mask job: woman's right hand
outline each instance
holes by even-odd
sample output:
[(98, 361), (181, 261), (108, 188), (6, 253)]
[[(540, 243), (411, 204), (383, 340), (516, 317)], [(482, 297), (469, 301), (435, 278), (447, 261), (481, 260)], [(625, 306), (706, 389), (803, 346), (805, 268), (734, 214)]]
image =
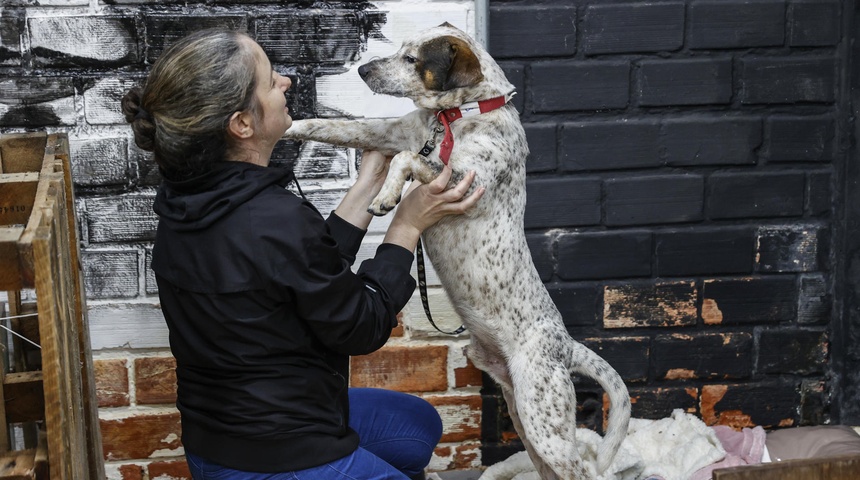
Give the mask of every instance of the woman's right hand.
[(408, 249), (413, 251), (421, 233), (444, 217), (450, 215), (460, 215), (465, 213), (476, 204), (485, 193), (485, 187), (479, 187), (466, 197), (466, 195), (475, 178), (475, 171), (470, 171), (455, 187), (445, 190), (452, 175), (452, 169), (446, 165), (438, 177), (431, 182), (411, 190), (399, 203), (384, 241), (401, 245)]

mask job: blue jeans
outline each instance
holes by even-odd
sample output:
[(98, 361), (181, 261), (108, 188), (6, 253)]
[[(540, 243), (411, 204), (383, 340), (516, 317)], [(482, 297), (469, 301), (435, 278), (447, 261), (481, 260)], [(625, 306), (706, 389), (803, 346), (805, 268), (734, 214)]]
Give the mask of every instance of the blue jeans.
[(358, 433), (360, 438), (359, 448), (350, 455), (320, 466), (298, 471), (278, 473), (260, 473), (246, 472), (227, 468), (187, 452), (186, 457), (193, 480), (404, 480), (421, 472), (427, 465), (442, 433), (441, 420), (434, 407), (421, 398), (388, 390), (364, 388), (350, 388), (349, 393), (350, 415), (350, 427)]

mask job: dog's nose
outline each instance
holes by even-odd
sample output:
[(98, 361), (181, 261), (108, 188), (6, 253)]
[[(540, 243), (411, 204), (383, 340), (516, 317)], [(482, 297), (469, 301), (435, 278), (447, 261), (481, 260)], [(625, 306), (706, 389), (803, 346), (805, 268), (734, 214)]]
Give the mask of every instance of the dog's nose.
[(359, 67), (358, 72), (361, 78), (364, 78), (369, 74), (370, 70), (369, 64), (364, 64)]

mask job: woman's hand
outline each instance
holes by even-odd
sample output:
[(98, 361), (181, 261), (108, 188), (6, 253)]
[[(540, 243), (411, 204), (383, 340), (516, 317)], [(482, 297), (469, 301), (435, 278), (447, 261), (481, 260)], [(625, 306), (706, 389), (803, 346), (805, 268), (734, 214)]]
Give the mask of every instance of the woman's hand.
[(400, 202), (385, 237), (384, 242), (397, 244), (413, 251), (420, 235), (425, 229), (433, 225), (446, 216), (464, 214), (478, 202), (485, 192), (485, 187), (476, 188), (470, 195), (466, 195), (475, 178), (475, 172), (471, 171), (456, 185), (447, 191), (446, 188), (452, 174), (451, 168), (446, 165), (439, 176), (428, 184), (420, 186), (410, 191)]
[(391, 157), (386, 157), (375, 151), (365, 151), (362, 155), (362, 159), (356, 183), (351, 187), (335, 211), (340, 218), (362, 229), (367, 229), (373, 217), (366, 211), (372, 200), (380, 191), (388, 173)]
[(387, 176), (392, 157), (387, 157), (376, 151), (363, 151), (361, 158), (361, 162), (356, 183), (366, 186), (376, 193), (380, 190)]

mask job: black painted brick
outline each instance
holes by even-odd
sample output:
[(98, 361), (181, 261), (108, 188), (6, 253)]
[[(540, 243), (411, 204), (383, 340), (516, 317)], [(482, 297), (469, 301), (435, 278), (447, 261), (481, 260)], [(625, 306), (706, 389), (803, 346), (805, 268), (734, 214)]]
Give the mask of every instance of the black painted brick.
[(689, 281), (669, 282), (631, 282), (618, 286), (608, 286), (604, 288), (603, 303), (604, 301), (603, 318), (604, 328), (669, 327), (695, 326), (697, 318), (696, 300), (697, 291), (694, 283)]
[(539, 113), (584, 110), (620, 109), (628, 106), (629, 92), (629, 61), (595, 61), (593, 62), (536, 62), (531, 66), (529, 78), (532, 110)]
[(828, 423), (828, 414), (830, 410), (831, 398), (831, 394), (826, 381), (821, 379), (811, 378), (803, 378), (800, 384), (800, 402), (799, 409), (800, 413), (799, 426), (819, 426)]
[(807, 375), (824, 372), (827, 357), (828, 341), (826, 332), (803, 330), (780, 330), (766, 329), (761, 332), (758, 344), (759, 350), (757, 366), (758, 373), (773, 374), (790, 374)]
[(803, 102), (831, 103), (835, 100), (836, 74), (836, 63), (833, 57), (808, 57), (797, 56), (779, 58), (767, 57), (740, 58), (740, 99), (743, 104), (787, 104)]
[(828, 323), (830, 319), (832, 300), (828, 290), (827, 281), (823, 275), (819, 274), (801, 275), (800, 282), (798, 303), (797, 320), (798, 324), (805, 325), (819, 325)]
[(795, 276), (782, 276), (778, 277), (706, 280), (703, 287), (702, 318), (707, 325), (718, 325), (774, 324), (792, 321), (796, 317), (798, 293)]
[(21, 66), (22, 56), (20, 40), (24, 27), (23, 14), (18, 15), (4, 11), (4, 16), (0, 17), (0, 66)]
[[(138, 63), (140, 59), (136, 21), (135, 17), (116, 15), (99, 15), (95, 16), (54, 16), (28, 18), (27, 25), (31, 41), (30, 48), (34, 65), (56, 67), (119, 67)], [(60, 35), (56, 32), (68, 32), (70, 35)], [(76, 52), (82, 55), (73, 54), (68, 52)]]
[(226, 28), (231, 30), (248, 31), (248, 18), (244, 15), (230, 15), (224, 14), (218, 15), (213, 13), (202, 15), (191, 15), (187, 14), (179, 15), (175, 14), (149, 14), (144, 16), (145, 36), (147, 48), (146, 58), (149, 63), (154, 62), (165, 49), (181, 38), (195, 31), (216, 27)]
[(489, 52), (496, 58), (562, 56), (572, 56), (576, 51), (576, 7), (563, 5), (553, 6), (542, 5), (532, 6), (516, 5), (491, 6), (489, 14)]
[(693, 116), (664, 121), (662, 129), (663, 133), (658, 143), (665, 152), (667, 165), (674, 166), (719, 165), (754, 165), (757, 161), (757, 149), (762, 143), (762, 121), (757, 117), (741, 117), (719, 118)]
[(662, 231), (655, 234), (656, 254), (655, 263), (657, 276), (679, 276), (728, 274), (733, 273), (741, 274), (752, 272), (753, 266), (754, 238), (752, 230), (747, 228), (722, 228), (717, 230), (710, 229), (706, 230)]
[(747, 384), (709, 385), (702, 388), (701, 403), (703, 420), (709, 425), (717, 424), (741, 427), (751, 427), (758, 424), (764, 428), (795, 425), (798, 419), (797, 409), (800, 398), (797, 383), (788, 381), (767, 381)]
[(611, 122), (562, 123), (559, 133), (559, 158), (562, 171), (607, 170), (629, 168), (640, 168), (661, 166), (663, 162), (658, 144), (660, 125), (653, 121), (638, 121), (622, 122), (615, 121)]
[(527, 242), (532, 258), (534, 264), (542, 281), (546, 282), (551, 279), (554, 272), (555, 260), (553, 254), (553, 244), (551, 235), (543, 233), (526, 234)]
[(699, 405), (698, 389), (694, 387), (645, 387), (629, 389), (632, 407), (631, 416), (635, 418), (657, 420), (670, 417), (675, 409), (683, 409), (686, 413), (697, 414)]
[(831, 116), (817, 117), (785, 116), (774, 116), (765, 120), (766, 139), (764, 156), (771, 162), (828, 162), (833, 160), (836, 135), (835, 120)]
[(638, 3), (623, 5), (590, 5), (586, 7), (583, 22), (583, 49), (587, 55), (611, 53), (673, 51), (678, 49), (683, 45), (685, 7), (683, 2), (670, 2), (666, 3)]
[(352, 10), (338, 9), (311, 9), (309, 10), (294, 10), (288, 13), (272, 14), (252, 21), (253, 28), (257, 41), (267, 53), (272, 62), (285, 63), (343, 64), (357, 59), (362, 47), (362, 33), (356, 13)]
[(805, 175), (798, 172), (788, 173), (714, 173), (708, 180), (708, 216), (713, 219), (764, 217), (781, 217), (802, 215), (804, 205)]
[(525, 81), (526, 70), (524, 65), (518, 63), (506, 62), (499, 62), (499, 64), (506, 76), (509, 82), (514, 85), (517, 94), (513, 97), (511, 101), (521, 115), (525, 107), (525, 100), (526, 96)]
[(790, 225), (776, 226), (761, 227), (757, 234), (757, 241), (758, 245), (756, 267), (759, 272), (807, 272), (821, 270), (827, 260), (827, 240), (829, 236), (826, 230), (816, 226)]
[(652, 342), (651, 362), (654, 379), (669, 380), (714, 379), (733, 379), (750, 378), (753, 367), (753, 338), (750, 333), (740, 332), (724, 332), (720, 333), (658, 335)]
[(610, 364), (622, 378), (626, 382), (647, 382), (651, 340), (646, 336), (636, 336), (634, 337), (599, 338), (589, 338), (582, 341), (583, 345), (591, 349)]
[(840, 2), (823, 0), (802, 1), (790, 1), (788, 5), (788, 42), (790, 46), (797, 47), (824, 46), (836, 45), (840, 37)]
[(728, 104), (732, 100), (732, 60), (728, 58), (703, 58), (705, 59), (663, 60), (644, 60), (639, 63), (638, 76), (639, 104), (645, 106)]
[(807, 205), (807, 210), (809, 214), (816, 216), (826, 215), (830, 213), (832, 207), (831, 180), (832, 177), (830, 172), (808, 172)]
[(579, 327), (592, 327), (597, 325), (601, 295), (601, 291), (596, 285), (548, 284), (547, 289), (562, 317), (565, 325), (572, 334)]
[(558, 277), (567, 280), (617, 278), (643, 276), (651, 276), (651, 232), (640, 232), (580, 233), (559, 236), (558, 242)]
[(556, 170), (558, 162), (557, 157), (557, 124), (553, 123), (527, 123), (523, 125), (526, 135), (530, 152), (526, 162), (526, 173), (544, 172)]
[(687, 174), (689, 175), (664, 175), (645, 177), (610, 179), (606, 181), (605, 194), (605, 225), (616, 226), (677, 223), (702, 220), (704, 180), (700, 175)]
[(527, 200), (524, 223), (526, 228), (595, 225), (599, 223), (601, 218), (600, 198), (601, 194), (601, 181), (596, 178), (554, 178), (552, 179), (529, 179), (526, 184)]
[(688, 8), (689, 21), (688, 46), (695, 49), (720, 48), (738, 48), (772, 46), (784, 45), (785, 29), (785, 0), (707, 0), (691, 2)]

